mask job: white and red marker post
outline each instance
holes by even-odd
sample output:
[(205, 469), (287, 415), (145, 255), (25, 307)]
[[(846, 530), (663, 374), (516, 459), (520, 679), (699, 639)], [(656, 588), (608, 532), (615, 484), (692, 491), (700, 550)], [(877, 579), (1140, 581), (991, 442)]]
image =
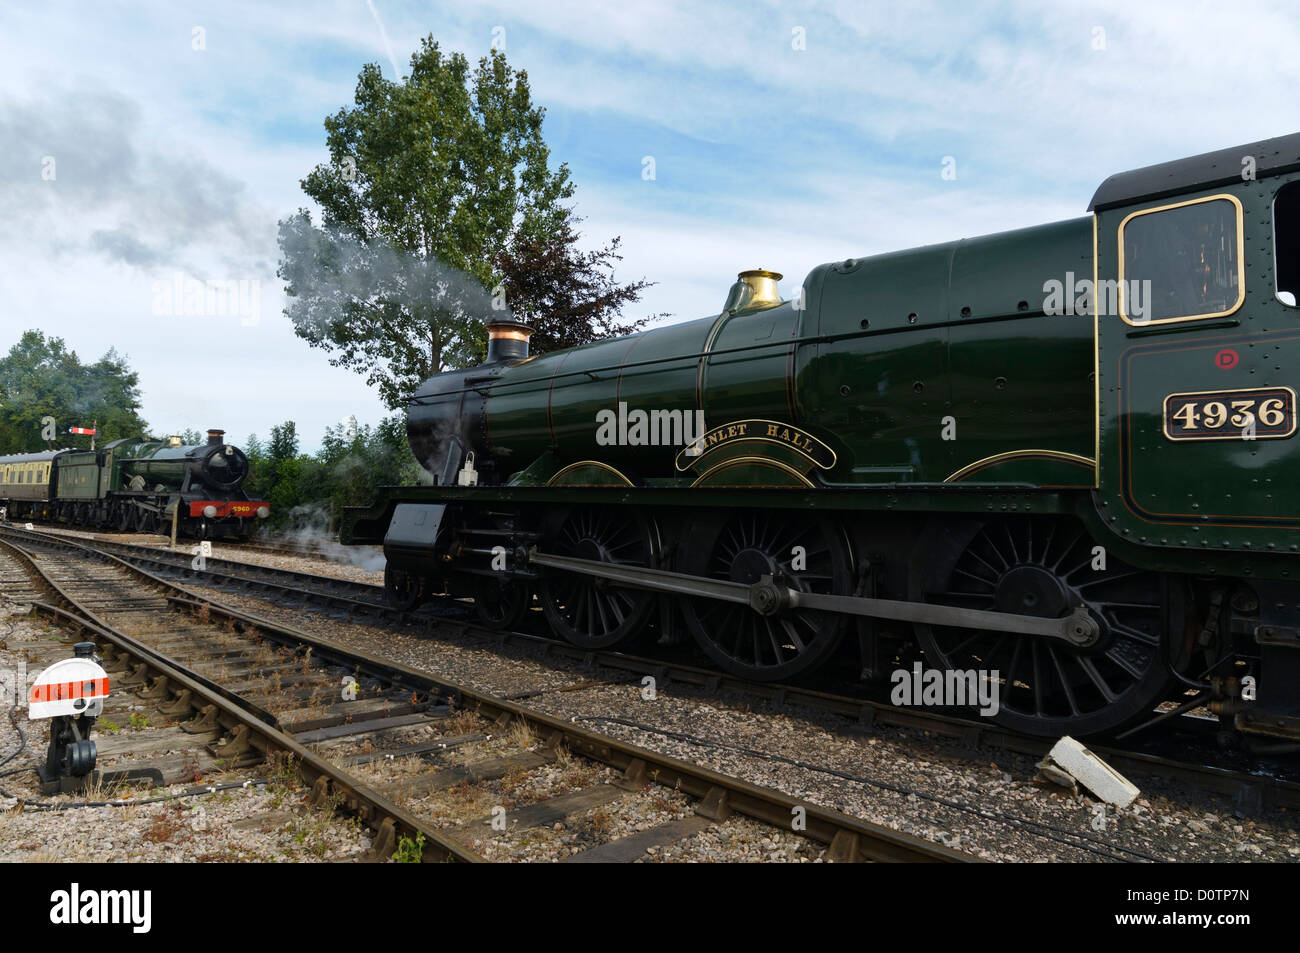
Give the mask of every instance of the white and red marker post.
[(109, 677), (94, 657), (94, 643), (83, 642), (74, 645), (74, 657), (57, 662), (44, 670), (36, 679), (29, 692), (29, 720), (51, 718), (49, 746), (45, 765), (37, 768), (44, 794), (75, 791), (84, 784), (84, 779), (94, 768), (97, 753), (95, 744), (90, 735), (95, 720), (100, 715), (109, 692)]

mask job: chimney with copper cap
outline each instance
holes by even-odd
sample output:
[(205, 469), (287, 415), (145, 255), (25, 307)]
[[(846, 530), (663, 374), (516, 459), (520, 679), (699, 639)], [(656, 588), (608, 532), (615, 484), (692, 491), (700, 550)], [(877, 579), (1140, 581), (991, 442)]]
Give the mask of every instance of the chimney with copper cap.
[(209, 429), (207, 432), (207, 445), (220, 445), (224, 443), (224, 437), (225, 431), (218, 429)]
[(736, 282), (731, 286), (723, 311), (732, 313), (749, 310), (758, 310), (773, 307), (780, 304), (782, 300), (776, 283), (784, 276), (779, 273), (762, 269), (754, 269), (740, 272)]
[(487, 356), (484, 364), (517, 363), (526, 359), (529, 355), (529, 342), (533, 329), (521, 323), (513, 321), (495, 321), (487, 324), (488, 338)]

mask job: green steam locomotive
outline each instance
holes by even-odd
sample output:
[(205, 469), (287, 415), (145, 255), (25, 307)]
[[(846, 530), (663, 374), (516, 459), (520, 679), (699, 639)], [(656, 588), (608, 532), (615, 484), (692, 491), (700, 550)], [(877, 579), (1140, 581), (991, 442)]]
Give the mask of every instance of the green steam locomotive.
[(223, 430), (208, 430), (206, 444), (187, 446), (177, 436), (161, 442), (129, 437), (113, 441), (96, 450), (61, 449), (0, 457), (0, 504), (8, 519), (63, 523), (70, 526), (126, 532), (169, 533), (174, 521), (179, 536), (198, 538), (247, 537), (258, 521), (271, 515), (267, 503), (249, 499), (241, 488), (248, 474), (248, 459), (238, 447), (225, 442)]
[(485, 622), (515, 626), (536, 601), (553, 631), (582, 647), (615, 647), (687, 631), (723, 670), (760, 681), (795, 678), (847, 657), (866, 679), (887, 677), (913, 651), (943, 672), (973, 673), (1000, 692), (999, 723), (1033, 733), (1090, 735), (1148, 721), (1166, 700), (1210, 707), (1230, 730), (1300, 740), (1300, 512), (1295, 380), (1300, 356), (1300, 133), (1115, 175), (1098, 187), (1085, 218), (816, 267), (791, 300), (781, 300), (774, 271), (742, 271), (717, 315), (540, 356), (528, 356), (528, 328), (504, 320), (491, 325), (485, 364), (431, 377), (408, 404), (408, 438), (434, 485), (388, 489), (374, 505), (345, 513), (344, 542), (385, 544), (391, 597), (405, 606), (442, 591), (473, 597)]

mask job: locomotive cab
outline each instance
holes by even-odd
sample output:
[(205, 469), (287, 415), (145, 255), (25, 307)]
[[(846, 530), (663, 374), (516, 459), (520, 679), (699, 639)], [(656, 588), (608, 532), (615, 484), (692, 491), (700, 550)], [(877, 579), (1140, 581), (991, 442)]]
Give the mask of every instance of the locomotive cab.
[[(1109, 530), (1111, 549), (1164, 569), (1203, 572), (1213, 551), (1213, 574), (1205, 575), (1205, 599), (1222, 608), (1222, 621), (1200, 641), (1236, 641), (1238, 654), (1257, 661), (1216, 664), (1207, 677), (1218, 680), (1215, 709), (1243, 728), (1300, 737), (1300, 611), (1290, 590), (1300, 522), (1294, 488), (1300, 480), (1300, 445), (1296, 439), (1295, 367), (1300, 367), (1300, 311), (1294, 306), (1300, 289), (1300, 135), (1293, 135), (1111, 176), (1094, 195), (1097, 297), (1098, 522)], [(1241, 680), (1259, 678), (1258, 697), (1242, 697)]]

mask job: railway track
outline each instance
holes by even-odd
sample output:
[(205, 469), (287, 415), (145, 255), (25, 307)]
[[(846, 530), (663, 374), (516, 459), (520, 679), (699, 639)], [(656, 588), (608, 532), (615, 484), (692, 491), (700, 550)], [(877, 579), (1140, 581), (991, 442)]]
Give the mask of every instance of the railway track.
[[(226, 544), (237, 550), (270, 555), (277, 555), (326, 560), (331, 557), (320, 546), (311, 544), (271, 543), (254, 540), (245, 540), (234, 544)], [(333, 544), (338, 545), (336, 540)]]
[[(523, 833), (574, 823), (576, 843), (564, 859), (572, 862), (629, 861), (645, 856), (647, 849), (676, 844), (738, 815), (826, 846), (828, 860), (969, 862), (973, 856), (836, 812), (531, 711), (517, 702), (488, 695), (230, 608), (114, 556), (66, 541), (37, 548), (30, 532), (0, 530), (0, 576), (6, 593), (97, 644), (116, 690), (127, 688), (164, 717), (176, 719), (176, 744), (203, 742), (213, 763), (238, 764), (270, 757), (287, 758), (311, 789), (311, 804), (350, 812), (374, 831), (374, 858), (414, 849), (429, 861), (485, 859), (474, 844), (491, 847), (494, 859), (510, 859)], [(635, 813), (643, 806), (655, 823), (646, 830), (609, 840), (593, 820), (616, 810)], [(529, 780), (534, 773), (558, 767), (562, 779)], [(453, 828), (446, 820), (466, 818), (466, 806), (483, 814)]]
[[(349, 620), (378, 621), (449, 638), (470, 638), (501, 644), (512, 643), (589, 666), (599, 665), (637, 676), (652, 676), (661, 687), (672, 681), (716, 692), (737, 693), (778, 706), (795, 705), (833, 713), (848, 720), (853, 728), (871, 731), (876, 725), (929, 732), (954, 741), (959, 749), (971, 753), (991, 749), (1039, 758), (1051, 747), (1052, 741), (1007, 731), (987, 722), (939, 711), (895, 706), (879, 697), (822, 690), (805, 686), (751, 682), (681, 660), (632, 655), (616, 651), (592, 651), (534, 632), (502, 631), (479, 626), (468, 603), (444, 598), (411, 613), (388, 606), (383, 587), (211, 557), (202, 570), (194, 568), (189, 554), (113, 541), (80, 541), (64, 535), (4, 528), (38, 545), (74, 547), (90, 545), (160, 575), (242, 594), (264, 594), (287, 606), (326, 608)], [(1296, 766), (1290, 761), (1249, 760), (1241, 752), (1220, 752), (1215, 747), (1216, 721), (1183, 715), (1151, 738), (1139, 738), (1125, 748), (1093, 744), (1089, 746), (1118, 770), (1138, 781), (1151, 778), (1176, 779), (1207, 793), (1230, 797), (1238, 814), (1249, 817), (1268, 809), (1300, 809), (1300, 783), (1294, 781)]]

